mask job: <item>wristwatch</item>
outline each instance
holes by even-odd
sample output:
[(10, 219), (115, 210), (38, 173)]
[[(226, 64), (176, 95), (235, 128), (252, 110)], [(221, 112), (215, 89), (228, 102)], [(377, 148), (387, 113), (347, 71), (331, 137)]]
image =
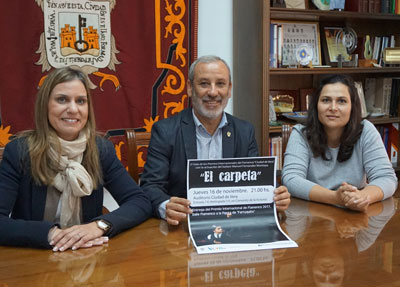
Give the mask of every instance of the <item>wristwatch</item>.
[(111, 224), (108, 222), (104, 220), (98, 220), (97, 222), (96, 220), (97, 227), (104, 231), (104, 235), (106, 235), (110, 229), (111, 228)]

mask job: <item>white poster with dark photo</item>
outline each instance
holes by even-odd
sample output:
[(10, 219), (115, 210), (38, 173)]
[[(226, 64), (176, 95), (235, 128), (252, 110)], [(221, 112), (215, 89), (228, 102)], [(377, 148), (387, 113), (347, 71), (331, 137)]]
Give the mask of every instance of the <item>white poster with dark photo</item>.
[(281, 229), (277, 217), (276, 209), (273, 200), (274, 190), (276, 186), (276, 157), (255, 157), (253, 158), (242, 158), (211, 160), (188, 160), (187, 178), (188, 178), (187, 186), (188, 190), (187, 195), (190, 201), (193, 212), (189, 217), (188, 222), (191, 239), (199, 254), (253, 250), (279, 248), (297, 247), (296, 243), (289, 238)]

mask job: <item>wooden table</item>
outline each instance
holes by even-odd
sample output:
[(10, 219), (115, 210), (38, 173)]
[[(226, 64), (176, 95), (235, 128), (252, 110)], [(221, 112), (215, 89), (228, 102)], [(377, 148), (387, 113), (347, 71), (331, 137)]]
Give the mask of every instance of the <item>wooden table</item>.
[(91, 248), (82, 250), (53, 253), (49, 250), (38, 250), (19, 248), (0, 247), (0, 287), (11, 286), (193, 286), (372, 286), (400, 286), (400, 228), (399, 199), (393, 198), (382, 203), (378, 203), (370, 207), (368, 214), (352, 212), (340, 208), (294, 199), (290, 209), (282, 220), (281, 225), (299, 245), (299, 248), (205, 255), (198, 255), (190, 244), (186, 227), (170, 228), (162, 221), (152, 219), (139, 226), (112, 239), (107, 246)]

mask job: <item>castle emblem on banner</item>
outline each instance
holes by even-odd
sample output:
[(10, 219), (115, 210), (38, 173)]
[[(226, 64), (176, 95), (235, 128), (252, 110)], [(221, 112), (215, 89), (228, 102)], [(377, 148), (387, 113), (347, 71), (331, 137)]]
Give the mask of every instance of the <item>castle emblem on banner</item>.
[(76, 65), (80, 66), (89, 65), (101, 68), (107, 67), (110, 60), (111, 49), (110, 8), (108, 2), (100, 1), (75, 1), (53, 0), (44, 2), (44, 14), (46, 50), (48, 60), (51, 66), (56, 68), (68, 65)]
[[(37, 52), (41, 54), (40, 59), (36, 64), (42, 65), (42, 72), (50, 70), (51, 67), (58, 68), (66, 66), (80, 66), (86, 74), (93, 74), (103, 78), (100, 84), (100, 89), (105, 80), (111, 80), (117, 90), (120, 87), (118, 79), (113, 75), (98, 72), (99, 69), (106, 68), (115, 71), (115, 65), (122, 63), (117, 60), (116, 54), (120, 52), (116, 49), (115, 40), (111, 32), (110, 14), (116, 4), (116, 0), (99, 0), (95, 1), (91, 0), (84, 1), (80, 0), (35, 0), (42, 10), (44, 14), (44, 31), (41, 36), (40, 42), (40, 46)], [(91, 89), (97, 87), (91, 82)]]

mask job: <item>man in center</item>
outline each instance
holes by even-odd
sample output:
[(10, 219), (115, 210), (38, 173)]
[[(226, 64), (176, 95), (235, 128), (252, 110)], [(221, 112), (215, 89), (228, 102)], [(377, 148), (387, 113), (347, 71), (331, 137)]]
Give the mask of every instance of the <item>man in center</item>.
[[(155, 216), (166, 220), (169, 224), (177, 225), (191, 213), (190, 202), (187, 198), (187, 159), (213, 159), (247, 157), (258, 157), (258, 150), (255, 138), (254, 127), (249, 123), (232, 116), (224, 111), (230, 97), (232, 86), (230, 68), (224, 60), (216, 56), (202, 56), (193, 63), (189, 70), (189, 78), (187, 84), (187, 91), (192, 103), (192, 108), (187, 108), (174, 116), (155, 123), (152, 128), (151, 138), (147, 153), (147, 159), (141, 179), (141, 187), (150, 196)], [(290, 195), (285, 186), (281, 186), (275, 190), (274, 200), (278, 211), (286, 210), (290, 202)]]

